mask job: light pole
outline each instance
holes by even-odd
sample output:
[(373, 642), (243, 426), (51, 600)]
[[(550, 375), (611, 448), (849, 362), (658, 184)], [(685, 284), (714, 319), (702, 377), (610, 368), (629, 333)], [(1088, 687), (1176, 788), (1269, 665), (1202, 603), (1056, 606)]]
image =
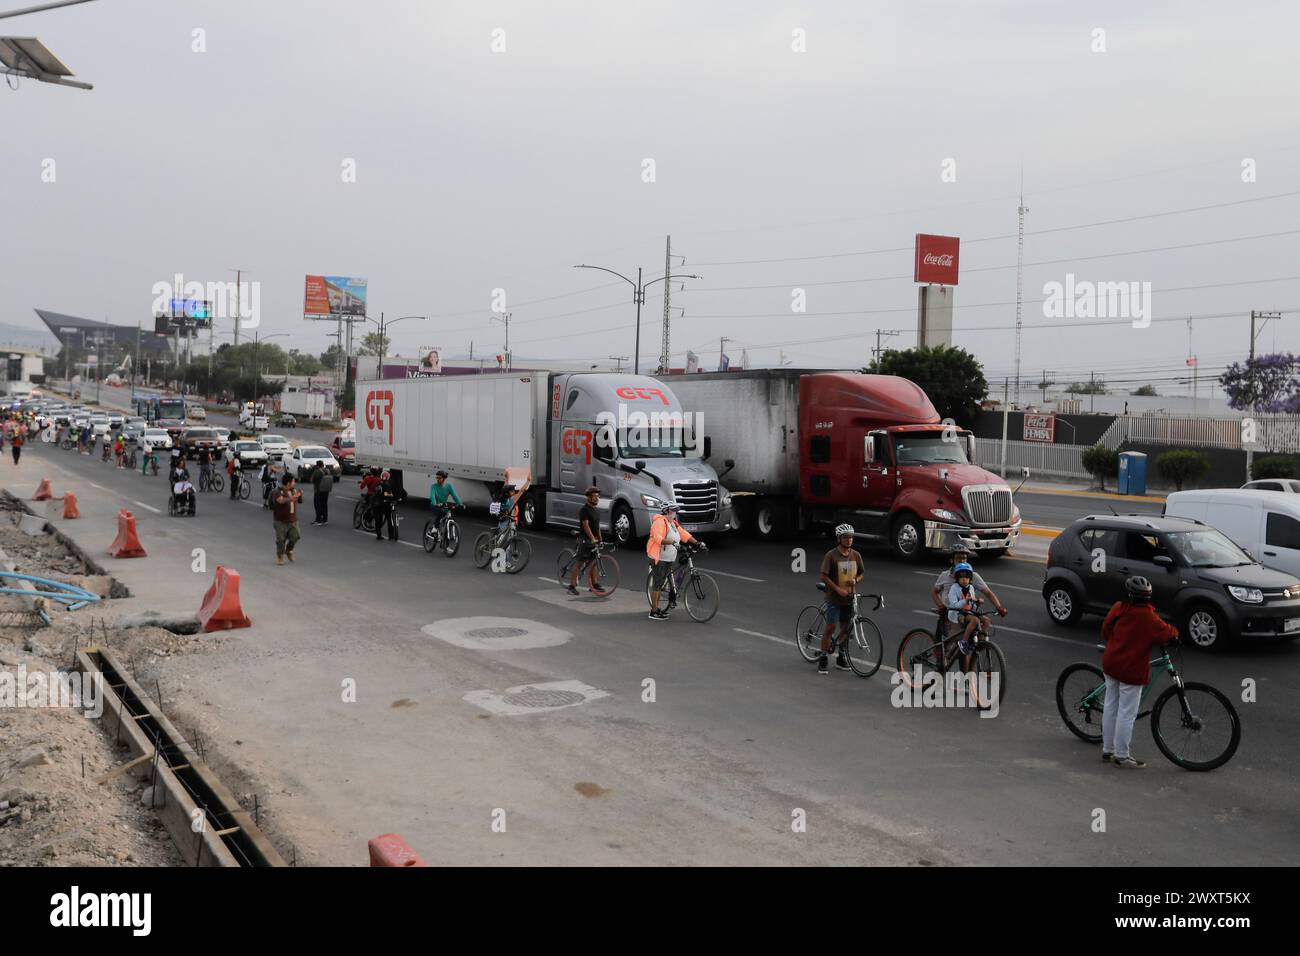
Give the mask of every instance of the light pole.
[(290, 333), (276, 333), (265, 336), (261, 336), (255, 331), (254, 336), (252, 362), (253, 368), (254, 382), (253, 405), (257, 404), (260, 381), (260, 371), (257, 361), (257, 354), (260, 341), (276, 337), (290, 337)]
[(636, 306), (636, 328), (634, 360), (634, 374), (639, 374), (639, 351), (641, 306), (645, 300), (645, 289), (657, 282), (681, 278), (700, 279), (700, 276), (693, 274), (681, 274), (665, 275), (647, 282), (642, 282), (642, 269), (638, 267), (637, 279), (635, 281), (613, 270), (603, 267), (584, 264), (580, 264), (573, 267), (604, 271), (620, 278), (632, 285), (634, 290), (634, 302)]
[(386, 336), (386, 328), (391, 325), (404, 320), (411, 319), (427, 320), (428, 316), (418, 315), (411, 315), (399, 317), (392, 320), (386, 320), (382, 311), (378, 322), (367, 315), (366, 320), (370, 322), (376, 322), (379, 328), (379, 372), (382, 373), (382, 364), (386, 354), (387, 343)]

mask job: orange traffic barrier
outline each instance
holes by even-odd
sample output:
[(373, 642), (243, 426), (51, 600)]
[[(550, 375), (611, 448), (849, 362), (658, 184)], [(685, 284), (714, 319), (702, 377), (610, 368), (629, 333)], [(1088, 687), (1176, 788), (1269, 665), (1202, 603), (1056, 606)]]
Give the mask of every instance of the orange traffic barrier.
[(118, 515), (118, 528), (117, 535), (109, 549), (110, 555), (117, 558), (144, 557), (146, 553), (141, 544), (137, 535), (134, 515), (126, 509), (120, 509)]
[(422, 859), (407, 843), (404, 838), (397, 834), (385, 834), (368, 841), (370, 867), (426, 867), (427, 865)]
[(77, 500), (75, 494), (71, 492), (66, 492), (63, 499), (64, 503), (63, 514), (63, 519), (75, 519), (81, 517), (77, 506)]
[(50, 479), (46, 477), (41, 480), (41, 482), (32, 500), (41, 501), (53, 498)]
[(205, 594), (197, 616), (204, 632), (226, 629), (249, 627), (252, 622), (244, 613), (240, 604), (239, 593), (240, 576), (238, 571), (217, 565), (214, 582)]

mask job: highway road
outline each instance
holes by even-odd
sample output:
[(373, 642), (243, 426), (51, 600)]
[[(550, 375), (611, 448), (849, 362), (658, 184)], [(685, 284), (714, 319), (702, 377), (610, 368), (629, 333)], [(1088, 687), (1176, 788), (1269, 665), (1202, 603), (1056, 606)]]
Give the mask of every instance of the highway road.
[[(415, 545), (425, 514), (417, 501), (403, 507), (402, 543), (379, 542), (349, 525), (354, 481), (343, 481), (326, 528), (304, 527), (298, 563), (276, 568), (269, 515), (257, 506), (204, 495), (194, 519), (166, 519), (163, 483), (37, 443), (23, 459), (21, 494), (43, 473), (80, 492), (83, 514), (106, 516), (122, 505), (136, 509), (150, 558), (111, 564), (145, 607), (192, 608), (203, 588), (188, 571), (193, 549), (240, 571), (252, 629), (231, 632), (206, 653), (161, 662), (163, 686), (182, 686), (176, 706), (263, 796), (275, 832), (310, 863), (360, 863), (366, 837), (396, 830), (435, 863), (733, 863), (1113, 865), (1293, 864), (1300, 854), (1296, 718), (1300, 718), (1300, 645), (1241, 647), (1217, 655), (1184, 652), (1184, 673), (1240, 700), (1243, 680), (1257, 683), (1257, 702), (1238, 704), (1244, 727), (1241, 748), (1228, 766), (1203, 775), (1180, 770), (1159, 756), (1144, 720), (1136, 727), (1134, 751), (1150, 763), (1145, 771), (1117, 771), (1065, 730), (1054, 704), (1055, 677), (1072, 661), (1097, 659), (1098, 619), (1063, 629), (1049, 622), (1040, 593), (1043, 551), (979, 566), (1012, 612), (997, 630), (1009, 664), (1009, 695), (995, 719), (968, 710), (897, 707), (888, 669), (867, 680), (836, 670), (821, 678), (791, 642), (797, 612), (817, 599), (815, 570), (829, 542), (814, 538), (773, 544), (721, 537), (699, 564), (719, 577), (723, 609), (709, 624), (694, 624), (678, 611), (666, 624), (647, 620), (644, 596), (628, 585), (645, 575), (640, 553), (619, 552), (626, 587), (611, 598), (569, 597), (552, 581), (556, 555), (569, 541), (564, 533), (532, 533), (533, 562), (517, 577), (476, 570), (467, 547), (487, 516), (464, 516), (465, 546), (455, 559), (427, 555)], [(931, 625), (927, 594), (938, 565), (908, 565), (865, 545), (866, 590), (886, 594), (887, 607), (874, 616), (886, 638), (888, 664), (907, 630)], [(1059, 524), (1098, 502), (1039, 494), (1028, 505)], [(99, 518), (63, 524), (73, 536), (96, 535)], [(339, 699), (349, 680), (355, 681), (356, 702)]]

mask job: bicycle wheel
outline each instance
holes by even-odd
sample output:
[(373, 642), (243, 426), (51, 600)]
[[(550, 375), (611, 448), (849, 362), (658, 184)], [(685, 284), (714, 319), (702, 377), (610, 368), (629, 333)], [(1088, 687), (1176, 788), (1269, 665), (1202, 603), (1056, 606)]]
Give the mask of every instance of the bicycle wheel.
[(251, 491), (251, 482), (246, 478), (241, 480), (239, 488), (239, 497), (244, 500), (250, 499)]
[(460, 538), (458, 526), (454, 519), (447, 519), (442, 544), (442, 550), (445, 556), (449, 558), (454, 556), (458, 551), (460, 544)]
[(862, 678), (869, 678), (877, 672), (881, 665), (883, 657), (883, 637), (879, 629), (873, 621), (867, 618), (857, 618), (852, 637), (844, 642), (842, 648), (853, 672)]
[(510, 574), (516, 574), (522, 571), (527, 565), (531, 557), (531, 544), (526, 538), (516, 535), (506, 547), (506, 571)]
[(1005, 697), (1008, 683), (1006, 663), (1004, 654), (996, 644), (990, 641), (983, 640), (976, 642), (970, 672), (975, 678), (974, 686), (977, 703), (981, 709), (990, 709), (995, 703), (1000, 704)]
[(1105, 693), (1105, 679), (1100, 667), (1089, 663), (1076, 663), (1068, 666), (1061, 672), (1056, 685), (1056, 703), (1061, 717), (1069, 730), (1082, 740), (1092, 743), (1100, 743), (1102, 739), (1102, 723)]
[(557, 580), (562, 587), (566, 587), (569, 585), (576, 553), (574, 549), (565, 549), (560, 552), (557, 558), (556, 566), (557, 570)]
[(918, 676), (920, 682), (924, 682), (928, 673), (942, 674), (941, 662), (942, 646), (931, 630), (917, 628), (907, 633), (899, 644), (897, 668), (902, 677), (903, 684), (910, 689), (918, 685)]
[(219, 473), (213, 473), (209, 482), (209, 490), (218, 493), (223, 492), (225, 484), (223, 476)]
[(366, 509), (364, 501), (358, 501), (354, 507), (353, 518), (354, 529), (362, 529)]
[(494, 536), (490, 531), (484, 531), (475, 539), (473, 558), (475, 566), (481, 569), (487, 566), (492, 559), (492, 547)]
[(425, 523), (423, 534), (423, 547), (426, 552), (432, 554), (436, 549), (438, 545), (437, 524), (435, 520), (430, 519)]
[(825, 626), (825, 615), (822, 607), (809, 605), (800, 612), (796, 626), (796, 644), (803, 658), (810, 663), (817, 661), (821, 653), (821, 644)]
[(720, 590), (714, 578), (709, 573), (697, 572), (685, 580), (682, 589), (682, 597), (688, 613), (697, 623), (705, 623), (716, 615), (720, 602)]
[[(601, 554), (595, 559), (596, 579), (596, 584), (604, 593), (606, 597), (612, 595), (618, 588), (621, 582), (621, 570), (617, 560), (610, 554)], [(590, 570), (588, 570), (588, 581), (590, 584)]]
[(1169, 760), (1188, 771), (1210, 771), (1231, 759), (1239, 744), (1241, 731), (1238, 714), (1230, 700), (1213, 686), (1195, 682), (1185, 682), (1180, 695), (1177, 685), (1170, 686), (1158, 698), (1151, 712), (1151, 728), (1156, 745)]

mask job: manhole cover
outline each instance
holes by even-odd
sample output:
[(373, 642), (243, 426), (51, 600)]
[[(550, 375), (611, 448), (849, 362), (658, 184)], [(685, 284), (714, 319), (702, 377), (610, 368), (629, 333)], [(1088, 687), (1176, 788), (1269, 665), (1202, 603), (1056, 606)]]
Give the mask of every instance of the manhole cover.
[(469, 637), (485, 639), (497, 639), (517, 637), (525, 635), (529, 632), (523, 628), (507, 627), (484, 627), (465, 631), (464, 634)]
[(513, 707), (546, 708), (565, 707), (585, 702), (587, 698), (584, 694), (572, 691), (558, 690), (546, 690), (535, 688), (527, 688), (522, 691), (510, 694), (502, 698), (502, 702)]

